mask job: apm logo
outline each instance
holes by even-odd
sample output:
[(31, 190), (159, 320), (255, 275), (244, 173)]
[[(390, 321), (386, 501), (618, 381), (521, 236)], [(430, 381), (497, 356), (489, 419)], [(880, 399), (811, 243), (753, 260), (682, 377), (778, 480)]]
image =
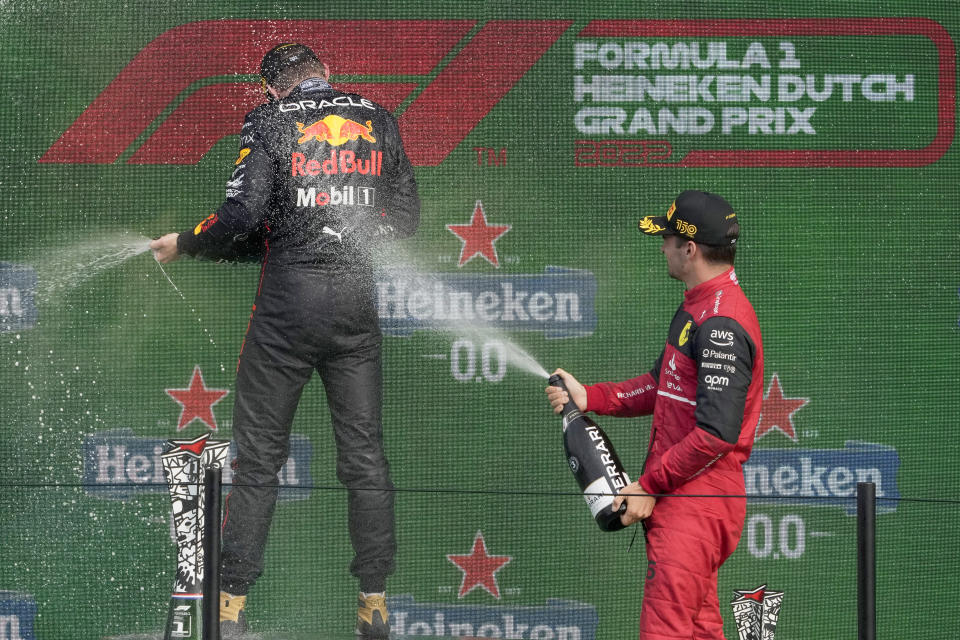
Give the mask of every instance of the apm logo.
[[(264, 102), (256, 71), (264, 54), (277, 43), (298, 41), (323, 51), (339, 90), (359, 93), (393, 111), (405, 105), (397, 121), (411, 162), (419, 167), (440, 164), (573, 23), (569, 21), (519, 20), (492, 20), (481, 24), (470, 20), (210, 20), (180, 25), (162, 34), (140, 51), (38, 161), (45, 163), (106, 164), (122, 161), (132, 164), (195, 164), (223, 137), (240, 133), (243, 114)], [(337, 82), (336, 76), (370, 76), (370, 81)], [(227, 75), (242, 80), (210, 83)], [(382, 55), (387, 46), (391, 55)]]

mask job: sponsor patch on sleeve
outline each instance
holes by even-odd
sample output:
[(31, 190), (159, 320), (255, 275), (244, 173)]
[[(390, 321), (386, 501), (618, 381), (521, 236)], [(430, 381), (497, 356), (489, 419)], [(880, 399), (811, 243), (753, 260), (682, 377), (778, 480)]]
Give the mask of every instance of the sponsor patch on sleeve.
[(209, 216), (199, 223), (194, 229), (194, 235), (198, 235), (202, 232), (206, 231), (211, 226), (217, 222), (218, 218), (217, 214), (215, 213)]

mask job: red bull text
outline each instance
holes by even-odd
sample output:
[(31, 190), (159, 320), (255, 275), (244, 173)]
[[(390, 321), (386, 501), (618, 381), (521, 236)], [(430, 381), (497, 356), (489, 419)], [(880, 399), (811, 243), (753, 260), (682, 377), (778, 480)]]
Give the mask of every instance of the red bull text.
[(372, 150), (367, 158), (358, 158), (356, 152), (348, 150), (340, 151), (331, 148), (328, 157), (322, 160), (312, 158), (308, 159), (305, 154), (297, 152), (291, 154), (291, 176), (317, 176), (321, 174), (330, 175), (356, 173), (367, 175), (381, 175), (382, 163), (382, 151)]

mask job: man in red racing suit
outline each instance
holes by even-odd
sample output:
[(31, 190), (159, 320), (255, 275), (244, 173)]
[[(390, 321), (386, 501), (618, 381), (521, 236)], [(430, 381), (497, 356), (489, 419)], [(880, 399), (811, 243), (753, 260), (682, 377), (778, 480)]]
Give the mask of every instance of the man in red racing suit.
[[(746, 502), (742, 466), (750, 455), (761, 408), (763, 376), (763, 356), (760, 329), (753, 308), (740, 287), (732, 265), (739, 224), (730, 205), (714, 194), (687, 190), (678, 197), (665, 217), (646, 216), (639, 224), (644, 233), (664, 236), (663, 247), (670, 275), (687, 283), (683, 302), (671, 322), (666, 344), (654, 367), (647, 373), (624, 382), (581, 385), (569, 374), (559, 369), (575, 402), (584, 410), (624, 417), (653, 414), (648, 455), (641, 476), (615, 500), (614, 509), (627, 500), (623, 523), (644, 522), (648, 564), (639, 629), (640, 639), (724, 639), (717, 589), (718, 569), (737, 546), (744, 523)], [(560, 389), (547, 392), (555, 409), (566, 397)]]

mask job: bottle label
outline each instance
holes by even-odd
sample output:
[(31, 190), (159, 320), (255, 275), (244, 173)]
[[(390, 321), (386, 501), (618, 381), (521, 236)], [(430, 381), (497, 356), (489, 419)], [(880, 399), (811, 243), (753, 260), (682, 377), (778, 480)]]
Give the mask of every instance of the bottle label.
[(582, 416), (581, 411), (574, 409), (568, 413), (563, 416), (562, 423), (562, 429), (564, 433), (565, 433), (569, 425)]
[(584, 497), (592, 515), (596, 517), (599, 512), (612, 504), (614, 495), (606, 478), (600, 477), (588, 485), (584, 490)]

